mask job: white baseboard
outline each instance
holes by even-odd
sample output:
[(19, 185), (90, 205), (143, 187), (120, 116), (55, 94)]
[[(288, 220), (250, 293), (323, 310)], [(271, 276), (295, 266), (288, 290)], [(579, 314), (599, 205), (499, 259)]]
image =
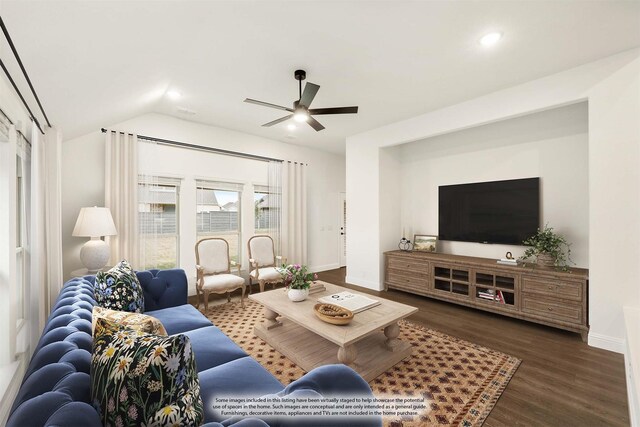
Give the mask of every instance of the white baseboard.
[(310, 271), (315, 273), (320, 272), (337, 269), (340, 268), (339, 263), (330, 263), (332, 264), (328, 264), (317, 266), (313, 266), (309, 267)]
[(630, 420), (631, 427), (640, 427), (640, 307), (634, 307), (626, 306), (623, 308), (625, 321), (625, 336), (626, 340), (625, 347), (625, 369)]
[(629, 408), (630, 423), (632, 427), (640, 427), (640, 392), (637, 388), (638, 384), (635, 383), (635, 374), (632, 370), (633, 361), (629, 360), (633, 357), (629, 354), (629, 347), (625, 353), (625, 369), (627, 388), (627, 396)]
[(588, 345), (594, 347), (622, 354), (626, 353), (625, 352), (625, 340), (621, 338), (612, 337), (605, 335), (590, 332), (588, 336)]
[(377, 291), (383, 290), (379, 282), (356, 277), (347, 275), (344, 282), (351, 284), (364, 287), (370, 289)]

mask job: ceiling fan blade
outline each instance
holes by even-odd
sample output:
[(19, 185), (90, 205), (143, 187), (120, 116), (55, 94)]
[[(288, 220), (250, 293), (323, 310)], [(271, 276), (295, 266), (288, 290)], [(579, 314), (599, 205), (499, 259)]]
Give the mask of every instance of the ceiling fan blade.
[(358, 112), (358, 106), (351, 106), (349, 107), (344, 107), (324, 108), (310, 109), (309, 112), (312, 115), (317, 115), (340, 114), (354, 114)]
[(282, 106), (252, 99), (248, 98), (247, 98), (243, 101), (249, 103), (250, 103), (262, 106), (273, 108), (290, 112), (291, 112), (295, 111), (293, 109)]
[(300, 100), (299, 105), (302, 105), (306, 107), (309, 107), (320, 87), (320, 86), (308, 82), (306, 84)]
[(309, 125), (317, 131), (321, 131), (322, 130), (326, 128), (315, 119), (313, 117), (309, 117), (307, 121)]
[(286, 116), (285, 116), (276, 120), (272, 121), (262, 125), (264, 127), (269, 127), (274, 125), (285, 121), (293, 117), (293, 115), (288, 115)]

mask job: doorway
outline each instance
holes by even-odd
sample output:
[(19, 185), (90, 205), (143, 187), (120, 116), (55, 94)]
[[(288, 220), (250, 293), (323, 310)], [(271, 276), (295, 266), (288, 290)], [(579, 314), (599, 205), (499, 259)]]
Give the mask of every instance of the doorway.
[(340, 267), (346, 266), (346, 208), (346, 193), (340, 193), (340, 237), (339, 241), (340, 247)]

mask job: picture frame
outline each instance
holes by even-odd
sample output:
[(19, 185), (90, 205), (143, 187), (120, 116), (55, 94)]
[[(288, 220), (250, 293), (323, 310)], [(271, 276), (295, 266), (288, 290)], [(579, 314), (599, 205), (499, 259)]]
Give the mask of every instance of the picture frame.
[(413, 242), (413, 250), (417, 251), (428, 252), (437, 252), (437, 247), (438, 235), (429, 235), (415, 234)]

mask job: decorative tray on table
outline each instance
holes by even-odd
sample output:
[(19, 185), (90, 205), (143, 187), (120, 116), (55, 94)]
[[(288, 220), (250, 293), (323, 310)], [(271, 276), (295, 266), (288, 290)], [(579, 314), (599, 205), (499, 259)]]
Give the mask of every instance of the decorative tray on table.
[(350, 323), (354, 316), (354, 315), (351, 311), (333, 304), (319, 303), (314, 306), (314, 312), (317, 317), (322, 320), (328, 323), (336, 325), (346, 325)]

